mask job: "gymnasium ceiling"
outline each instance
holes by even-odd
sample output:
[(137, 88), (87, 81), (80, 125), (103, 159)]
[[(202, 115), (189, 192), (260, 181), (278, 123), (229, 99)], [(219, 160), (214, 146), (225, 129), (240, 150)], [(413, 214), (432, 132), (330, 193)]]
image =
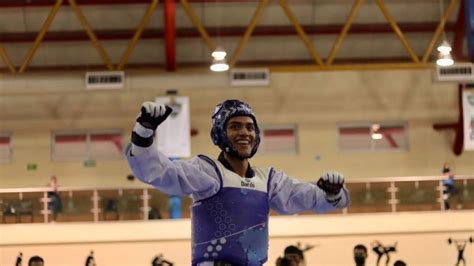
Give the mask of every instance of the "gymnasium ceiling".
[(88, 70), (131, 70), (178, 71), (200, 69), (207, 70), (211, 61), (210, 53), (217, 46), (223, 47), (228, 53), (227, 59), (232, 67), (268, 67), (273, 70), (302, 70), (432, 68), (436, 55), (436, 47), (442, 40), (443, 25), (457, 61), (466, 61), (463, 0), (443, 0), (442, 20), (440, 0), (236, 0), (10, 0), (0, 0), (0, 73), (15, 74), (41, 71)]

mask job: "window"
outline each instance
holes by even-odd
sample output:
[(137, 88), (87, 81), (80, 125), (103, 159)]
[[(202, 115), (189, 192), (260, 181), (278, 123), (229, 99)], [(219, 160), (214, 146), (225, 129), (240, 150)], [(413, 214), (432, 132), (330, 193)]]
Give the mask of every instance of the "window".
[(402, 123), (394, 124), (385, 124), (371, 124), (349, 125), (342, 125), (338, 126), (338, 143), (340, 151), (372, 151), (376, 150), (393, 151), (407, 150), (407, 146), (406, 125)]
[(0, 163), (7, 163), (11, 162), (12, 157), (11, 140), (10, 134), (6, 133), (0, 133)]
[(297, 140), (296, 125), (284, 125), (280, 126), (261, 126), (261, 142), (258, 153), (267, 155), (274, 154), (296, 154), (298, 150)]
[(123, 147), (121, 137), (122, 139), (121, 133), (117, 131), (109, 131), (105, 132), (67, 132), (63, 133), (59, 132), (54, 133), (53, 138), (53, 160), (62, 161), (86, 160), (93, 159), (118, 159), (122, 157), (122, 153)]

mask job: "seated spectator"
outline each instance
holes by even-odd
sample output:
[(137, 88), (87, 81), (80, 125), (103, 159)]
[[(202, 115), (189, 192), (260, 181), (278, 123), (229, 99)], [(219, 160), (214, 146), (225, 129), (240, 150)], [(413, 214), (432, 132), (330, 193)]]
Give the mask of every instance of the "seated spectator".
[(292, 245), (289, 246), (287, 246), (284, 251), (284, 258), (286, 258), (290, 263), (290, 265), (293, 265), (293, 262), (297, 263), (294, 265), (305, 265), (304, 257), (303, 252), (299, 247)]
[(368, 256), (367, 249), (365, 245), (359, 244), (355, 246), (353, 250), (354, 260), (356, 264), (356, 266), (365, 266), (365, 262)]
[(104, 217), (104, 220), (107, 220), (107, 214), (110, 213), (114, 214), (116, 219), (118, 220), (120, 216), (119, 212), (119, 208), (118, 206), (119, 204), (117, 199), (113, 198), (107, 198), (105, 199), (104, 200), (104, 209), (103, 213)]
[(42, 258), (39, 256), (34, 256), (30, 258), (28, 262), (28, 266), (44, 266), (44, 262), (43, 258)]
[(295, 260), (286, 258), (284, 257), (279, 257), (276, 262), (276, 266), (298, 266), (298, 264)]
[(407, 265), (404, 261), (398, 260), (396, 262), (395, 260), (394, 266), (407, 266)]
[(161, 213), (160, 213), (159, 209), (155, 207), (151, 207), (151, 208), (148, 214), (148, 219), (151, 220), (158, 219), (162, 219)]

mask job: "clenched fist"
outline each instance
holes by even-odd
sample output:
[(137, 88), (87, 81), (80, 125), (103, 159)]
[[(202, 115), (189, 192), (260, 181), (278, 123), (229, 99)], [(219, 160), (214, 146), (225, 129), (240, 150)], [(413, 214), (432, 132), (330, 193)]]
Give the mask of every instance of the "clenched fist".
[(322, 175), (321, 176), (317, 183), (317, 186), (326, 192), (326, 200), (332, 204), (336, 204), (340, 201), (342, 197), (340, 193), (344, 183), (344, 178), (342, 174), (335, 172), (327, 172)]
[(141, 112), (137, 117), (136, 121), (146, 128), (151, 129), (155, 131), (156, 129), (171, 113), (173, 111), (171, 107), (165, 105), (147, 101), (142, 104), (141, 108)]
[(142, 104), (140, 112), (136, 118), (136, 122), (134, 128), (132, 132), (132, 136), (131, 140), (133, 144), (139, 147), (145, 148), (151, 146), (153, 142), (153, 135), (155, 131), (160, 124), (165, 121), (168, 116), (173, 112), (172, 108), (166, 105), (156, 103), (147, 101)]

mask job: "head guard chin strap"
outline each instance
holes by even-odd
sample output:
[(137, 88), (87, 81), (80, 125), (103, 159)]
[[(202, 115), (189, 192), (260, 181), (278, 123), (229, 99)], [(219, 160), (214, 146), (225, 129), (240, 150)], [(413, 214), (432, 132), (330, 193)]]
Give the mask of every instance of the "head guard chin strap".
[[(260, 141), (260, 131), (256, 120), (255, 115), (249, 105), (239, 100), (227, 100), (222, 103), (217, 105), (212, 116), (212, 129), (210, 134), (213, 142), (216, 145), (223, 151), (237, 158), (245, 159), (250, 158), (257, 152)], [(227, 136), (226, 131), (226, 125), (229, 119), (236, 116), (247, 116), (251, 117), (254, 123), (256, 136), (255, 143), (250, 155), (245, 157), (240, 156), (235, 148), (231, 144)]]

